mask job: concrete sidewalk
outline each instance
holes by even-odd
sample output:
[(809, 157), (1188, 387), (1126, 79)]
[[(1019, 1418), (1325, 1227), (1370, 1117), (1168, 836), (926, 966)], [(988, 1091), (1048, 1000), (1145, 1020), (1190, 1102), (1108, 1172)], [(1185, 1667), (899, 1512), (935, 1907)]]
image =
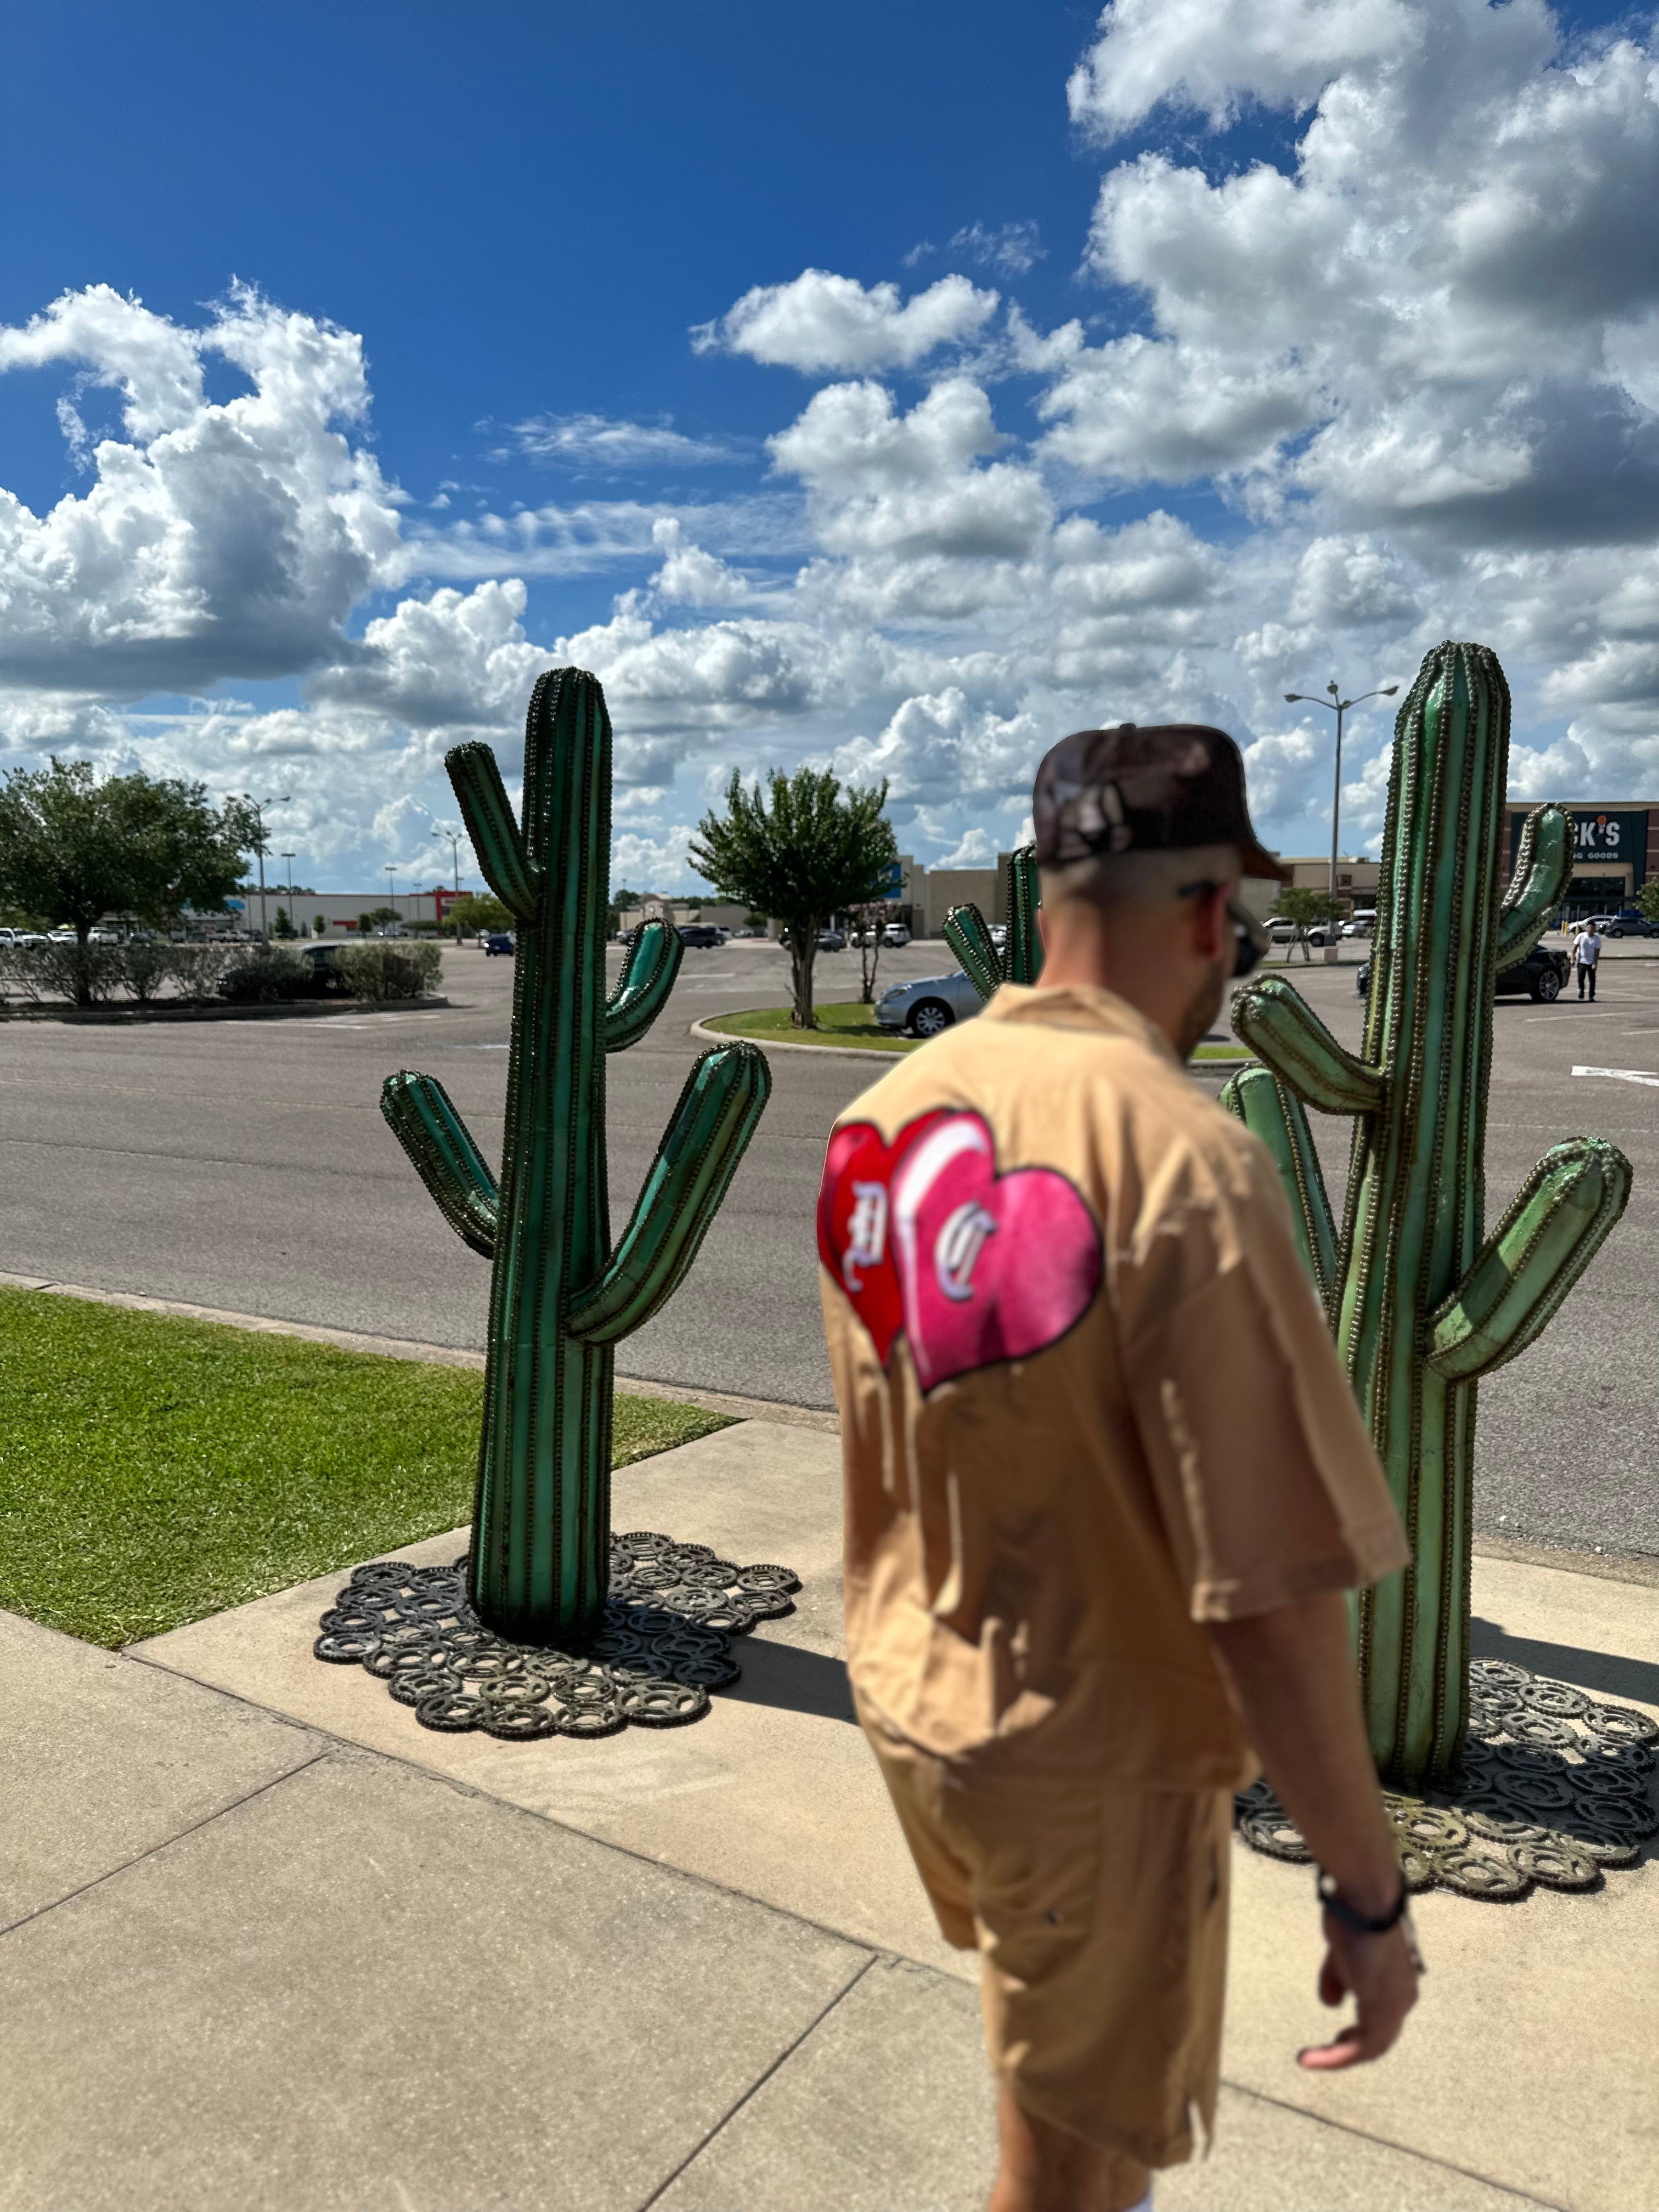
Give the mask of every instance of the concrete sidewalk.
[[(805, 1577), (797, 1613), (744, 1642), (744, 1680), (690, 1729), (522, 1744), (426, 1731), (364, 1671), (313, 1661), (315, 1624), (341, 1573), (112, 1655), (0, 1615), (0, 2212), (323, 2212), (372, 2203), (401, 2212), (966, 2212), (983, 2203), (992, 2136), (972, 1965), (939, 1940), (852, 1716), (840, 1656), (838, 1449), (832, 1435), (751, 1420), (617, 1474), (616, 1522), (711, 1543), (731, 1558), (784, 1559)], [(1542, 1893), (1505, 1908), (1431, 1893), (1417, 1911), (1431, 1973), (1404, 2044), (1382, 2067), (1318, 2079), (1294, 2069), (1296, 2045), (1329, 2031), (1313, 1995), (1318, 1932), (1308, 1875), (1240, 1850), (1223, 2101), (1214, 2156), (1158, 2180), (1166, 2212), (1488, 2212), (1526, 2203), (1624, 2212), (1659, 2205), (1659, 1877), (1652, 1855), (1589, 1899)], [(1480, 1646), (1659, 1713), (1659, 1589), (1508, 1560), (1479, 1559), (1474, 1583)], [(405, 1555), (453, 1559), (459, 1530)]]

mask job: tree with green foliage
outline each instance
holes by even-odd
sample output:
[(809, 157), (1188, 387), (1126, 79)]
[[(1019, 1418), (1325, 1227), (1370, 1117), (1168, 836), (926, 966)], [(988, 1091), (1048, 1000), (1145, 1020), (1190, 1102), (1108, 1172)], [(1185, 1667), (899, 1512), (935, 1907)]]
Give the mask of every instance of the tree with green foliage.
[[(1644, 918), (1651, 922), (1659, 922), (1659, 875), (1650, 878), (1639, 888), (1635, 894), (1634, 902)], [(1554, 919), (1559, 922), (1559, 913)]]
[(93, 1002), (86, 954), (90, 931), (105, 914), (119, 913), (155, 927), (171, 927), (186, 906), (198, 912), (221, 911), (240, 880), (243, 854), (255, 846), (258, 827), (252, 809), (234, 797), (216, 806), (201, 782), (153, 778), (138, 772), (98, 780), (90, 763), (54, 759), (46, 769), (13, 769), (0, 782), (0, 900), (74, 927), (77, 951), (76, 1004)]
[(1300, 945), (1305, 963), (1311, 961), (1305, 933), (1316, 924), (1334, 922), (1340, 919), (1346, 911), (1344, 904), (1327, 892), (1304, 886), (1285, 888), (1278, 899), (1276, 912), (1280, 918), (1294, 924), (1296, 933), (1285, 952), (1286, 962), (1295, 947)]
[(812, 973), (818, 933), (837, 912), (874, 898), (896, 856), (896, 839), (884, 811), (888, 787), (845, 792), (833, 774), (802, 767), (792, 777), (775, 769), (769, 777), (769, 810), (758, 787), (747, 792), (735, 770), (726, 789), (725, 815), (705, 814), (689, 855), (692, 867), (712, 884), (720, 896), (775, 915), (786, 925), (791, 957), (794, 1026), (813, 1029)]
[(313, 936), (319, 939), (327, 936), (327, 919), (323, 914), (318, 913), (313, 916)]
[(447, 912), (447, 922), (453, 926), (458, 938), (464, 933), (481, 934), (491, 931), (508, 931), (512, 927), (512, 918), (507, 908), (500, 900), (489, 894), (471, 894), (450, 904)]
[(285, 906), (279, 903), (276, 908), (271, 932), (272, 936), (279, 939), (289, 940), (295, 939), (298, 933)]

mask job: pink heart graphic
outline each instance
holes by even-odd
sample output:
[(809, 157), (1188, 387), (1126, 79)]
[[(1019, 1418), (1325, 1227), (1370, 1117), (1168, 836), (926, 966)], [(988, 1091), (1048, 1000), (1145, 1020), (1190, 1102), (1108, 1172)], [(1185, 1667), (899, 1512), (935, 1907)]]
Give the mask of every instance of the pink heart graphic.
[(1103, 1264), (1100, 1234), (1089, 1208), (1073, 1184), (1056, 1170), (1035, 1166), (998, 1175), (992, 1132), (979, 1114), (963, 1112), (942, 1115), (894, 1166), (890, 1181), (893, 1253), (902, 1297), (904, 1328), (924, 1391), (958, 1375), (999, 1362), (1028, 1357), (1060, 1340), (1086, 1311), (1101, 1284)]

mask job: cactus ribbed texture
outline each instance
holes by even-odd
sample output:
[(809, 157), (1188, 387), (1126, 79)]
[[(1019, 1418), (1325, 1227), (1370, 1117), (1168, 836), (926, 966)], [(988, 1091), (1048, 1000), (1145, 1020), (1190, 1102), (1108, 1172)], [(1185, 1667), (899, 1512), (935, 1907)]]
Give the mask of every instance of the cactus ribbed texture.
[(999, 953), (977, 906), (965, 904), (952, 908), (944, 924), (945, 937), (981, 997), (988, 1001), (1004, 981), (1028, 986), (1036, 981), (1042, 966), (1043, 953), (1036, 919), (1040, 902), (1038, 872), (1035, 846), (1018, 848), (1009, 859), (1006, 951)]
[(643, 1325), (669, 1299), (690, 1266), (767, 1101), (770, 1073), (758, 1049), (743, 1042), (707, 1052), (693, 1066), (626, 1231), (613, 1251), (610, 1237), (605, 1125), (605, 1055), (637, 1042), (668, 1000), (683, 951), (678, 933), (661, 921), (644, 926), (608, 1003), (603, 992), (610, 836), (611, 727), (600, 685), (588, 673), (563, 668), (538, 680), (527, 714), (522, 825), (514, 820), (492, 751), (481, 743), (456, 747), (446, 761), (483, 875), (515, 919), (517, 950), (501, 1189), (439, 1082), (405, 1070), (384, 1085), (381, 1109), (451, 1227), (493, 1264), (487, 1375), (468, 1595), (482, 1621), (516, 1641), (575, 1650), (600, 1616), (608, 1589), (613, 1343)]
[[(1230, 1081), (1221, 1097), (1269, 1146), (1285, 1182), (1307, 1260), (1385, 1468), (1413, 1548), (1413, 1564), (1358, 1599), (1358, 1657), (1371, 1746), (1384, 1780), (1411, 1790), (1450, 1780), (1458, 1768), (1467, 1731), (1472, 1484), (1477, 1379), (1524, 1351), (1552, 1316), (1619, 1218), (1629, 1193), (1630, 1164), (1609, 1142), (1577, 1138), (1552, 1148), (1484, 1243), (1485, 1131), (1496, 974), (1522, 958), (1541, 933), (1571, 870), (1570, 825), (1559, 807), (1540, 808), (1527, 823), (1513, 882), (1500, 902), (1498, 872), (1509, 736), (1509, 691), (1496, 655), (1480, 645), (1445, 642), (1429, 654), (1397, 718), (1363, 1051), (1349, 1054), (1283, 978), (1252, 981), (1234, 999), (1234, 1028), (1265, 1064)], [(1357, 1117), (1342, 1229), (1335, 1232), (1302, 1103)]]

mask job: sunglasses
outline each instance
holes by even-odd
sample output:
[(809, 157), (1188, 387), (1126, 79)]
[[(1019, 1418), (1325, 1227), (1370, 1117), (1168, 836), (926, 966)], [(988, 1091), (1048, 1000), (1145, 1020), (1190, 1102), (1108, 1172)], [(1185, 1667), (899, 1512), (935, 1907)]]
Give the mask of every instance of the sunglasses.
[[(1266, 954), (1270, 942), (1266, 928), (1246, 910), (1236, 896), (1227, 898), (1226, 911), (1235, 930), (1236, 950), (1233, 981), (1248, 977)], [(1203, 897), (1212, 894), (1222, 886), (1213, 879), (1200, 881), (1178, 887), (1177, 897)]]

